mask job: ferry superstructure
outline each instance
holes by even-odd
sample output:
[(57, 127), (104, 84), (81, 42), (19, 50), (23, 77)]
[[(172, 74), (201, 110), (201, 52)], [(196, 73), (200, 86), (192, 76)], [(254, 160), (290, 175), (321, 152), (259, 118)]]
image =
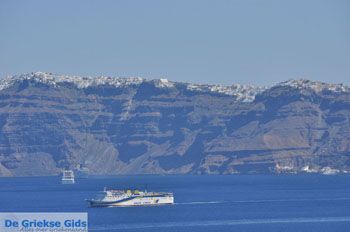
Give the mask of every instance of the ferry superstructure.
[(174, 198), (173, 193), (167, 192), (153, 192), (134, 190), (109, 190), (105, 189), (97, 195), (95, 199), (91, 199), (87, 200), (91, 207), (111, 207), (134, 206), (148, 206), (157, 205), (174, 204)]
[(75, 182), (74, 172), (71, 170), (64, 170), (62, 176), (62, 178), (61, 183), (64, 184), (74, 184)]

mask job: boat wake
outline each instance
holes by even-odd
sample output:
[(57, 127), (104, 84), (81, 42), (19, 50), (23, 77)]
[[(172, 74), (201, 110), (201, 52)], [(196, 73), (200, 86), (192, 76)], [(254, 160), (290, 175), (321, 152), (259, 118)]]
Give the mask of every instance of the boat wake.
[(342, 222), (350, 222), (350, 216), (345, 217), (321, 217), (305, 218), (307, 217), (299, 218), (282, 218), (260, 219), (250, 219), (228, 220), (223, 220), (201, 221), (192, 221), (184, 222), (186, 221), (176, 222), (153, 223), (133, 224), (122, 224), (111, 226), (104, 226), (88, 228), (90, 229), (88, 230), (95, 231), (109, 230), (107, 231), (127, 230), (143, 229), (152, 228), (159, 228), (182, 227), (191, 227), (214, 226), (220, 226), (243, 225), (266, 224), (278, 224), (301, 223), (326, 223), (333, 222), (331, 223)]
[(192, 205), (211, 204), (228, 204), (247, 203), (261, 203), (280, 202), (297, 202), (316, 201), (349, 201), (350, 199), (350, 198), (312, 198), (314, 199), (308, 198), (297, 198), (293, 199), (272, 199), (252, 200), (248, 200), (228, 201), (218, 201), (190, 202), (183, 202), (175, 203), (175, 205)]
[(174, 203), (174, 205), (194, 205), (209, 204), (218, 204), (227, 203), (224, 201), (208, 201), (206, 202), (186, 202)]

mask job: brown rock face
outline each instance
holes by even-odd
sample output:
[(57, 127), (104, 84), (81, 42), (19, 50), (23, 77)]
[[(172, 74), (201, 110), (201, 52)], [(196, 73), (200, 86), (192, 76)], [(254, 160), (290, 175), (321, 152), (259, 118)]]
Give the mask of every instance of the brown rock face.
[(281, 84), (257, 93), (255, 100), (242, 101), (239, 96), (220, 91), (211, 91), (209, 86), (196, 88), (184, 83), (148, 81), (140, 81), (121, 85), (108, 83), (100, 83), (84, 86), (68, 81), (53, 82), (43, 80), (41, 76), (31, 75), (30, 77), (14, 79), (0, 90), (0, 176), (47, 175), (56, 175), (64, 168), (76, 169), (79, 165), (87, 168), (91, 174), (173, 174), (177, 173), (214, 174), (284, 172), (319, 172), (326, 167), (345, 172), (350, 171), (350, 91), (322, 83), (305, 81)]

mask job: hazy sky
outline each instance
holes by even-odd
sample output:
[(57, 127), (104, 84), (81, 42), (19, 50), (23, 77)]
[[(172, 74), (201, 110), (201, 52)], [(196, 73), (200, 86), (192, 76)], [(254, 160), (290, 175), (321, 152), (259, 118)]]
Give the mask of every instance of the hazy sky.
[(163, 77), (176, 81), (225, 84), (240, 83), (269, 84), (292, 78), (306, 78), (330, 82), (350, 84), (350, 0), (292, 0), (288, 1), (276, 0), (241, 0), (233, 1), (177, 0), (145, 0), (103, 1), (62, 0), (56, 1), (0, 0), (0, 76), (36, 71), (46, 71), (60, 74), (130, 76), (139, 76), (147, 78), (156, 78)]

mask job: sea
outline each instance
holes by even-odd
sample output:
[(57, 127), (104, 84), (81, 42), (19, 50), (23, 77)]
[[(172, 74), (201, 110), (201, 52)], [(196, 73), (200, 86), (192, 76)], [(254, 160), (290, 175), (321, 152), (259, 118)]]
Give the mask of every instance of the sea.
[[(350, 231), (350, 175), (340, 175), (328, 176), (316, 175), (173, 175), (167, 176), (149, 175), (90, 177), (86, 179), (77, 179), (75, 185), (61, 185), (59, 177), (28, 177), (0, 178), (0, 212), (88, 212), (89, 231), (107, 232), (112, 231), (178, 232), (218, 232), (232, 231), (247, 232), (345, 232)], [(85, 200), (92, 197), (105, 187), (116, 189), (147, 189), (151, 191), (169, 191), (174, 193), (175, 199), (175, 205), (140, 207), (105, 208), (90, 208)]]

